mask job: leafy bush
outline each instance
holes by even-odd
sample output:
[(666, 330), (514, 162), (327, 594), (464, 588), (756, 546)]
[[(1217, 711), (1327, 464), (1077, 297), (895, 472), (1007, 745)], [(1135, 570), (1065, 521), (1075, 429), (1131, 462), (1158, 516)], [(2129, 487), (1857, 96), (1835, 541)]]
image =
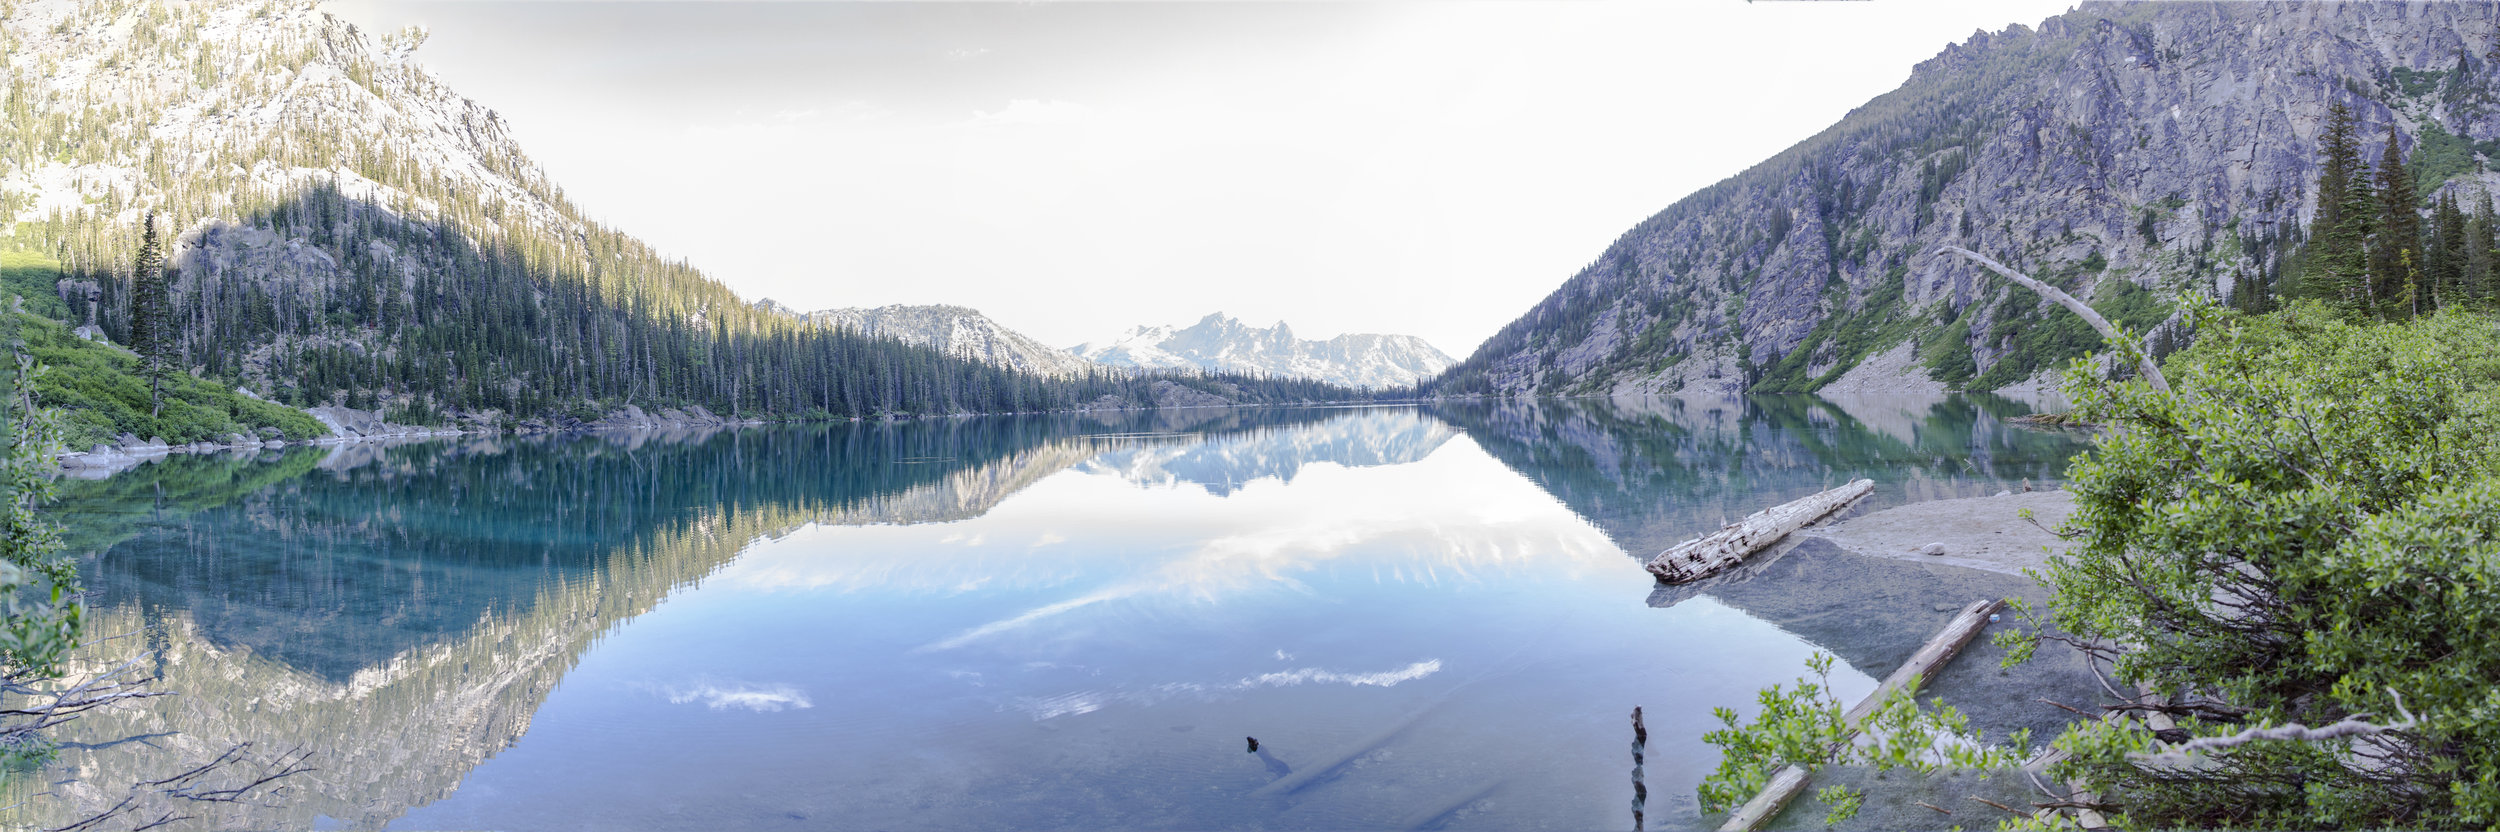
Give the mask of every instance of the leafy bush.
[[(84, 612), (76, 564), (61, 555), (61, 532), (36, 510), (52, 493), (52, 424), (27, 394), (26, 383), (44, 373), (21, 349), (0, 350), (0, 685), (16, 696), (39, 697), (31, 687), (58, 674), (81, 629)], [(46, 715), (31, 701), (0, 717), (0, 783), (51, 758), (53, 745), (38, 734)], [(14, 347), (14, 337), (0, 337)]]
[[(1760, 709), (1752, 721), (1741, 723), (1740, 714), (1723, 706), (1712, 711), (1725, 728), (1705, 734), (1704, 741), (1722, 748), (1721, 764), (1699, 786), (1700, 809), (1705, 812), (1730, 812), (1767, 786), (1778, 769), (1789, 764), (1809, 768), (1848, 763), (1869, 765), (1879, 772), (1903, 769), (1931, 775), (1946, 767), (1969, 769), (2003, 769), (2019, 764), (2028, 752), (2029, 732), (2018, 732), (2004, 748), (1979, 744), (1959, 710), (1937, 701), (1933, 710), (1922, 709), (1916, 700), (1917, 680), (1891, 693), (1856, 727), (1846, 723), (1847, 707), (1832, 693), (1828, 677), (1834, 658), (1818, 652), (1807, 660), (1815, 680), (1797, 679), (1792, 688), (1775, 684), (1759, 693)], [(1861, 804), (1862, 794), (1838, 785), (1818, 791), (1817, 798), (1827, 806), (1826, 824), (1849, 821)], [(1873, 741), (1858, 745), (1852, 737), (1862, 729)]]
[(151, 413), (154, 407), (146, 380), (138, 375), (138, 357), (116, 346), (80, 339), (61, 323), (23, 312), (6, 313), (21, 333), (28, 353), (49, 368), (34, 381), (38, 405), (57, 410), (63, 440), (74, 449), (111, 441), (124, 432), (143, 439), (157, 436), (174, 443), (209, 440), (231, 433), (252, 433), (263, 427), (276, 427), (288, 439), (307, 439), (327, 434), (327, 427), (300, 410), (243, 396), (220, 384), (183, 373), (168, 374), (162, 413)]
[(2265, 317), (2240, 317), (2200, 304), (2191, 310), (2200, 338), (2166, 364), (2176, 392), (2092, 379), (2080, 366), (2069, 375), (2078, 417), (2115, 427), (2069, 468), (2077, 545), (2047, 570), (2055, 595), (2044, 634), (2111, 658), (2118, 677), (2166, 695), (2183, 728), (2208, 737), (2294, 722), (2314, 727), (2350, 718), (2403, 727), (2359, 737), (2319, 741), (2263, 740), (2177, 757), (2146, 757), (2156, 746), (2147, 732), (2090, 722), (2070, 730), (2057, 743), (2075, 754), (2056, 774), (2098, 788), (2127, 825), (2142, 827), (2500, 828), (2500, 510), (2500, 335), (2489, 318), (2451, 311), (2409, 323), (2361, 325), (2313, 303)]

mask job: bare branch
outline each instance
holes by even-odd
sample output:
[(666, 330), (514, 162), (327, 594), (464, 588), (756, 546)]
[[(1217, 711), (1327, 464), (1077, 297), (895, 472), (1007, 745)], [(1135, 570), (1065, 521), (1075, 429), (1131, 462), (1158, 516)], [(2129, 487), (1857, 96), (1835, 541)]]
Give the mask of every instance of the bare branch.
[(2021, 818), (2030, 819), (2032, 815), (2013, 808), (2002, 803), (1975, 796), (1968, 796), (1968, 800), (1984, 804), (2007, 812)]
[(2409, 729), (2418, 725), (2420, 721), (2403, 706), (2401, 695), (2390, 690), (2402, 720), (2382, 725), (2365, 721), (2369, 714), (2357, 714), (2325, 726), (2312, 728), (2296, 722), (2272, 727), (2252, 727), (2230, 736), (2194, 738), (2168, 751), (2156, 754), (2141, 752), (2129, 755), (2130, 759), (2142, 763), (2176, 766), (2190, 763), (2195, 752), (2230, 748), (2261, 741), (2321, 741), (2349, 737), (2364, 737)]
[(2115, 326), (2091, 307), (2062, 290), (2015, 271), (1993, 259), (1961, 247), (1948, 245), (1938, 251), (1960, 254), (2066, 308), (2093, 326), (2113, 348), (2130, 354), (2137, 360), (2140, 370), (2156, 390), (2169, 393), (2170, 386), (2157, 365), (2142, 345), (2123, 337)]

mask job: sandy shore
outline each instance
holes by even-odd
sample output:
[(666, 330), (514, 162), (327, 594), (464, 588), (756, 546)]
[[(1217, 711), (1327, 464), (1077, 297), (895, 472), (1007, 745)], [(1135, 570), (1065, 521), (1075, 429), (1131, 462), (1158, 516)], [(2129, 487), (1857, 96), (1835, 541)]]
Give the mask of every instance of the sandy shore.
[[(1930, 501), (1892, 508), (1801, 531), (1798, 535), (1829, 540), (1852, 554), (1925, 562), (2019, 575), (2026, 569), (2044, 568), (2049, 553), (2063, 551), (2067, 544), (2041, 527), (2057, 528), (2072, 511), (2072, 495), (2063, 491), (2040, 491), (1989, 497)], [(1942, 544), (1943, 554), (1931, 555), (1918, 552), (1931, 544)], [(2021, 520), (2019, 511), (2030, 508), (2039, 525)]]

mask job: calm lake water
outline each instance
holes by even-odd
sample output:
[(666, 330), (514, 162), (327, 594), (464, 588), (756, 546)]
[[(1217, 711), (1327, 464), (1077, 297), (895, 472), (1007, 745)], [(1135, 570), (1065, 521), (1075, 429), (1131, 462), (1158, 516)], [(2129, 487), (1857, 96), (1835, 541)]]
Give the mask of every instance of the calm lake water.
[(1253, 409), (792, 426), (705, 433), (500, 438), (166, 459), (101, 481), (65, 481), (57, 508), (95, 592), (93, 665), (133, 658), (179, 695), (84, 719), (29, 810), (45, 821), (109, 806), (130, 782), (178, 772), (245, 740), (261, 755), (300, 748), (314, 766), (264, 805), (194, 807), (201, 827), (408, 829), (1593, 829), (1631, 826), (1630, 709), (1647, 712), (1647, 819), (1653, 828), (1693, 824), (1692, 789), (1716, 758), (1700, 740), (1713, 706), (1751, 707), (1756, 689), (1797, 676), (1815, 650), (1840, 655), (1843, 691), (1862, 694), (1947, 616), (1924, 603), (1957, 606), (2002, 578), (1936, 566), (1800, 553), (1786, 575), (1682, 596), (1654, 592), (1641, 560), (1720, 521), (1858, 477), (1875, 478), (1879, 506), (2057, 480), (2080, 438), (2005, 425), (2021, 407), (1993, 399), (1848, 404), (1780, 397), (1722, 404), (1574, 401), (1341, 409)]

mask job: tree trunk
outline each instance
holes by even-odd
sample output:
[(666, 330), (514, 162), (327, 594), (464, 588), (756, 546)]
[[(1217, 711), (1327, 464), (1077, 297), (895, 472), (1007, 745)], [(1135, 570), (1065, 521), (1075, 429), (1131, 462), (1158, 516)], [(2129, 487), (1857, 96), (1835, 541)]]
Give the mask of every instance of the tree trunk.
[(1839, 487), (1755, 513), (1712, 534), (1676, 545), (1652, 559), (1646, 568), (1664, 582), (1671, 584), (1688, 583), (1735, 566), (1762, 549), (1771, 546), (1795, 530), (1835, 512), (1871, 492), (1873, 481), (1861, 479)]
[(2081, 317), (2095, 328), (2112, 348), (2131, 354), (2139, 364), (2139, 370), (2156, 390), (2168, 392), (2170, 387), (2159, 368), (2143, 345), (2121, 335), (2121, 331), (2091, 307), (2062, 290), (2015, 271), (1995, 260), (1960, 247), (1947, 245), (1938, 250), (1960, 254), (2001, 275), (2057, 303)]

